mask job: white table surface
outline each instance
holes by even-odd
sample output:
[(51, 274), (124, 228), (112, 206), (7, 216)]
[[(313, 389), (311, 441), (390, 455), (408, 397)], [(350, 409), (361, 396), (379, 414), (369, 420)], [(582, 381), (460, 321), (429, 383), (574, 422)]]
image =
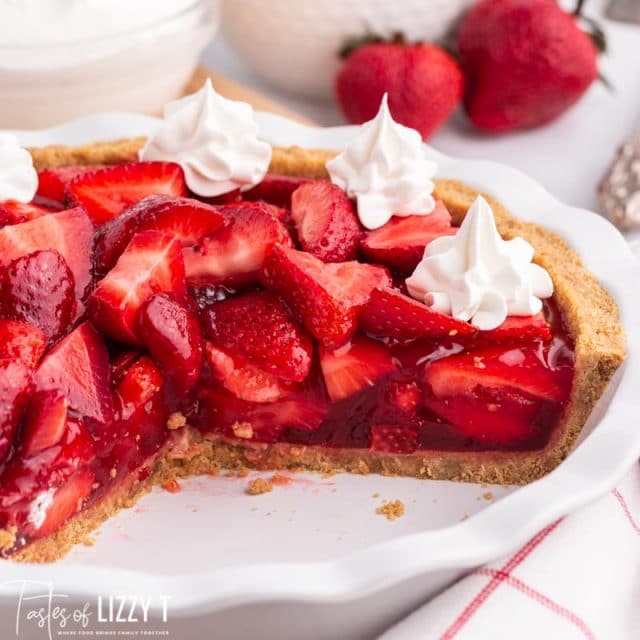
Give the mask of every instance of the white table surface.
[[(614, 88), (611, 92), (597, 81), (579, 103), (560, 119), (546, 126), (529, 131), (493, 136), (485, 135), (473, 130), (461, 108), (429, 142), (438, 149), (450, 155), (499, 161), (521, 169), (536, 179), (561, 200), (573, 205), (598, 210), (596, 187), (616, 148), (640, 126), (640, 27), (603, 20), (609, 43), (609, 52), (601, 58), (601, 69)], [(280, 91), (256, 76), (232, 51), (220, 33), (205, 52), (203, 60), (210, 67), (277, 100), (285, 106), (326, 126), (344, 123), (340, 113), (332, 102), (312, 102)], [(597, 12), (603, 3), (598, 0), (587, 3), (590, 13)]]

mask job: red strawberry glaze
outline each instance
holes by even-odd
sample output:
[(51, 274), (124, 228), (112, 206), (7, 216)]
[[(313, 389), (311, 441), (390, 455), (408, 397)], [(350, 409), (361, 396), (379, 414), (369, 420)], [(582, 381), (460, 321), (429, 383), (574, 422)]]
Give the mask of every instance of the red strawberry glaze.
[[(533, 318), (510, 318), (496, 330), (481, 333), (468, 324), (443, 315), (408, 297), (402, 276), (407, 254), (415, 262), (416, 246), (434, 231), (425, 220), (406, 218), (364, 238), (349, 200), (328, 183), (284, 179), (273, 175), (245, 201), (238, 194), (230, 205), (211, 205), (185, 197), (180, 172), (170, 165), (147, 164), (50, 176), (54, 196), (63, 188), (90, 209), (90, 216), (104, 224), (96, 229), (83, 208), (43, 214), (27, 221), (7, 220), (0, 234), (0, 527), (18, 527), (15, 546), (0, 553), (7, 556), (38, 538), (56, 531), (79, 510), (94, 503), (132, 476), (143, 482), (156, 455), (172, 436), (170, 425), (185, 420), (197, 430), (245, 443), (287, 443), (371, 451), (397, 456), (423, 451), (535, 450), (544, 446), (568, 403), (573, 377), (573, 346), (552, 300)], [(442, 234), (455, 232), (441, 204)], [(30, 515), (43, 502), (49, 506), (35, 522)]]

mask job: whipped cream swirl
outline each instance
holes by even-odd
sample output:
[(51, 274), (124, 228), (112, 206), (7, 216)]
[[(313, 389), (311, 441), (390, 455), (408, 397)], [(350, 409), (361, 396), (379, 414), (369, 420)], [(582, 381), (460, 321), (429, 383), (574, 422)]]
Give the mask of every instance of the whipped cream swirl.
[(432, 194), (434, 186), (431, 180), (436, 170), (436, 164), (425, 157), (421, 138), (419, 133), (394, 121), (389, 111), (386, 93), (374, 119), (364, 124), (355, 140), (339, 155), (325, 164), (332, 182), (344, 190), (351, 197), (356, 198), (358, 216), (366, 229), (376, 229), (387, 223), (392, 216), (427, 215), (433, 211), (435, 204)]
[(0, 134), (0, 201), (16, 201), (26, 203), (30, 202), (34, 197), (38, 187), (38, 176), (33, 164), (32, 158), (28, 151), (20, 146), (16, 137), (9, 134)]
[(455, 236), (437, 238), (427, 246), (422, 260), (406, 283), (410, 294), (436, 310), (472, 324), (482, 330), (494, 329), (502, 324), (508, 315), (529, 316), (537, 314), (542, 308), (542, 298), (549, 298), (553, 292), (553, 283), (547, 271), (532, 262), (534, 251), (532, 246), (520, 237), (505, 241), (499, 235), (491, 207), (482, 196), (478, 196), (467, 213), (463, 223)]
[(225, 99), (214, 90), (208, 78), (204, 85), (198, 92), (167, 104), (164, 110), (164, 119), (158, 130), (148, 141), (139, 154), (140, 160), (156, 160), (176, 162), (182, 166), (188, 187), (196, 194), (206, 197), (217, 196), (239, 188), (244, 190), (260, 182), (266, 173), (271, 159), (271, 145), (257, 139), (258, 128), (252, 107), (246, 103)]

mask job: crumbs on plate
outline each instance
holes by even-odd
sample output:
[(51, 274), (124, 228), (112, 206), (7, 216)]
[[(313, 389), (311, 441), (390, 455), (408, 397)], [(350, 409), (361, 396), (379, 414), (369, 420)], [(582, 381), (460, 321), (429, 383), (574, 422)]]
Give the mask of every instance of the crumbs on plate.
[(259, 477), (249, 481), (248, 485), (245, 491), (246, 494), (251, 495), (258, 495), (266, 493), (271, 492), (273, 488), (273, 484), (269, 481), (263, 478)]
[(390, 522), (405, 515), (405, 504), (400, 500), (389, 501), (385, 500), (376, 510), (375, 513), (379, 515), (384, 515)]

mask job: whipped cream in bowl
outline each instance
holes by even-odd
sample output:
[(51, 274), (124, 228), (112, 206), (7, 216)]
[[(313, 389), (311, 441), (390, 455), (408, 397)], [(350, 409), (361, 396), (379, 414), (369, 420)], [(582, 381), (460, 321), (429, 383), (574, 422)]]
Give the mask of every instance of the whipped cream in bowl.
[(158, 114), (166, 102), (178, 96), (196, 67), (198, 58), (217, 28), (219, 20), (218, 0), (177, 0), (170, 2), (151, 0), (32, 0), (0, 0), (0, 128), (20, 129), (45, 127), (99, 111), (128, 111)]
[(0, 201), (13, 201), (28, 203), (33, 199), (38, 187), (38, 176), (33, 164), (32, 158), (28, 151), (20, 146), (16, 137), (9, 134), (1, 133), (0, 138)]
[(217, 196), (238, 189), (245, 190), (261, 181), (268, 169), (272, 152), (269, 144), (258, 139), (258, 128), (252, 107), (246, 103), (227, 99), (215, 92), (208, 78), (203, 87), (197, 92), (167, 104), (164, 110), (164, 119), (156, 133), (150, 138), (139, 154), (140, 160), (151, 161), (155, 160), (176, 162), (182, 166), (188, 187), (196, 194), (206, 197)]
[(501, 325), (508, 316), (533, 316), (542, 310), (542, 299), (552, 297), (553, 283), (547, 271), (533, 262), (534, 249), (528, 242), (519, 237), (504, 241), (498, 232), (492, 208), (482, 196), (478, 196), (470, 208), (457, 234), (435, 239), (427, 246), (422, 260), (406, 283), (410, 295), (438, 311), (470, 323), (481, 330), (491, 330)]
[(332, 182), (342, 189), (351, 197), (356, 199), (358, 215), (364, 227), (371, 230), (381, 227), (389, 221), (392, 216), (429, 215), (435, 208), (433, 193), (434, 185), (431, 179), (436, 171), (437, 165), (425, 157), (423, 144), (419, 133), (394, 121), (388, 108), (387, 95), (385, 93), (377, 114), (372, 120), (362, 125), (356, 138), (342, 153), (325, 164)]

